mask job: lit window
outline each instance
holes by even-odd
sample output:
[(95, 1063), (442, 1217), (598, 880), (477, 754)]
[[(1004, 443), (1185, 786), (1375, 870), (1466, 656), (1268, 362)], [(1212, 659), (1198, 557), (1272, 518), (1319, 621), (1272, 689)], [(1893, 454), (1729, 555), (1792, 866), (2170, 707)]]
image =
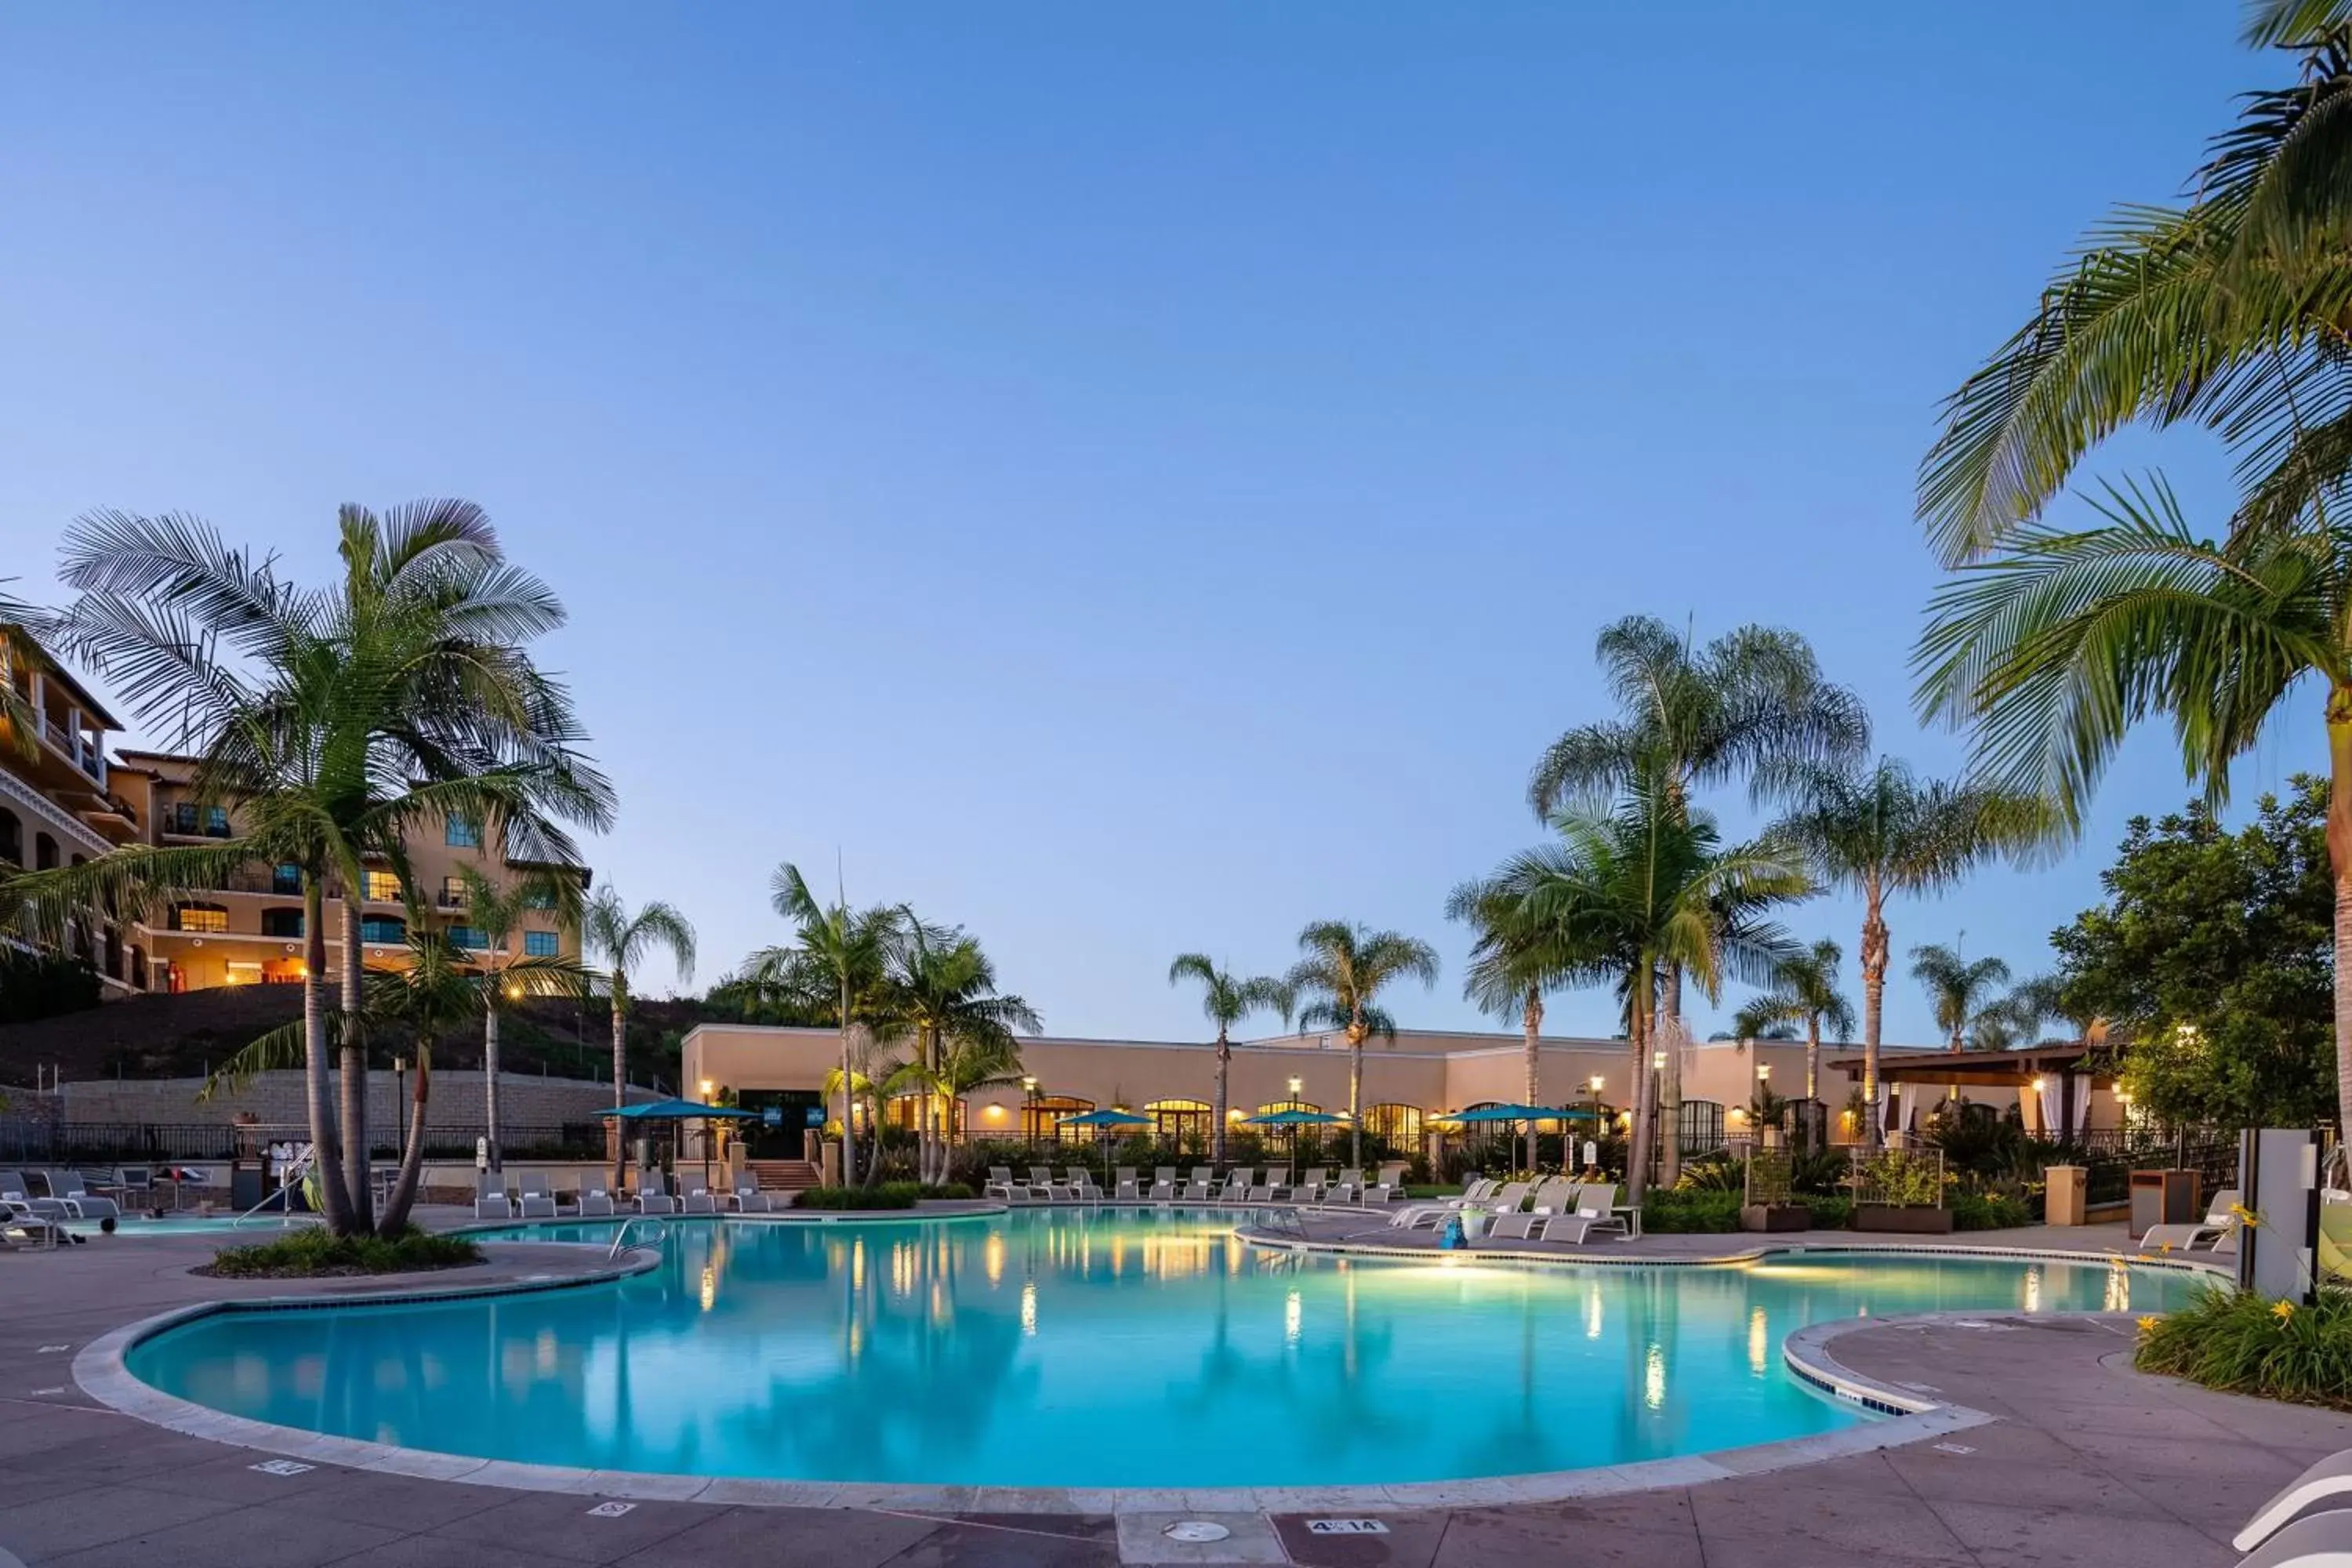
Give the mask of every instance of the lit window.
[(446, 820), (446, 845), (454, 847), (478, 847), (480, 841), (479, 828), (475, 823), (454, 816)]
[(559, 955), (559, 935), (554, 931), (530, 931), (524, 934), (524, 952), (527, 957), (551, 958)]
[(362, 873), (362, 890), (364, 899), (371, 901), (397, 902), (400, 899), (400, 886), (397, 875), (390, 871), (369, 870)]
[(228, 926), (226, 910), (221, 907), (206, 905), (179, 905), (173, 911), (173, 924), (175, 929), (185, 931), (215, 933), (227, 931)]

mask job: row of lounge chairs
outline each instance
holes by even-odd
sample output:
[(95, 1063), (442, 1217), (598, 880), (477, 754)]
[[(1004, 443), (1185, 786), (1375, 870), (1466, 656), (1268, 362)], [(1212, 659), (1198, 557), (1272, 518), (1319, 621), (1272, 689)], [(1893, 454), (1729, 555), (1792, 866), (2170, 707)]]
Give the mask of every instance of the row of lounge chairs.
[(2259, 1509), (2232, 1540), (2232, 1547), (2245, 1554), (2237, 1568), (2337, 1568), (2352, 1560), (2352, 1507), (2310, 1511), (2322, 1503), (2352, 1500), (2352, 1448), (2320, 1458)]
[(1385, 1204), (1404, 1201), (1403, 1163), (1381, 1167), (1378, 1181), (1367, 1185), (1360, 1169), (1314, 1168), (1295, 1173), (1283, 1167), (1238, 1167), (1218, 1176), (1211, 1166), (1192, 1166), (1188, 1177), (1180, 1175), (1178, 1167), (1158, 1167), (1147, 1185), (1136, 1167), (1118, 1167), (1109, 1192), (1097, 1184), (1091, 1172), (1082, 1167), (1066, 1167), (1066, 1176), (1057, 1180), (1049, 1166), (1031, 1166), (1026, 1179), (1015, 1178), (1010, 1167), (992, 1167), (982, 1194), (1013, 1203), (1160, 1203), (1349, 1205)]
[(1442, 1228), (1446, 1219), (1477, 1214), (1487, 1217), (1481, 1240), (1559, 1242), (1580, 1246), (1595, 1238), (1626, 1238), (1639, 1234), (1639, 1207), (1620, 1202), (1620, 1189), (1614, 1184), (1586, 1184), (1554, 1176), (1537, 1183), (1475, 1180), (1459, 1197), (1412, 1205), (1394, 1215), (1388, 1224), (1397, 1229)]
[(45, 1195), (33, 1195), (22, 1172), (0, 1169), (0, 1210), (6, 1214), (51, 1220), (119, 1218), (122, 1209), (115, 1199), (91, 1191), (80, 1172), (68, 1168), (40, 1170)]
[(681, 1191), (673, 1194), (664, 1174), (656, 1170), (642, 1173), (638, 1193), (617, 1198), (600, 1183), (589, 1182), (575, 1194), (560, 1194), (553, 1190), (547, 1175), (539, 1172), (520, 1174), (514, 1193), (508, 1192), (503, 1174), (478, 1173), (475, 1213), (477, 1218), (512, 1220), (552, 1219), (562, 1217), (611, 1217), (618, 1214), (652, 1215), (711, 1215), (730, 1212), (743, 1214), (777, 1212), (782, 1205), (745, 1175), (730, 1193), (714, 1192), (699, 1176), (681, 1178)]

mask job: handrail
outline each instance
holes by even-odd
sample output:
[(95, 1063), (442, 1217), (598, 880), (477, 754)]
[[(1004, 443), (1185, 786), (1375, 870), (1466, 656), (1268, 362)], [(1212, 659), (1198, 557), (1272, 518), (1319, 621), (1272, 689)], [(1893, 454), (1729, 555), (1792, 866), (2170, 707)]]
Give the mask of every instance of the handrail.
[(625, 1219), (608, 1251), (608, 1262), (616, 1260), (625, 1247), (632, 1226), (642, 1224), (650, 1226), (653, 1239), (656, 1241), (667, 1240), (667, 1229), (657, 1217), (634, 1215)]
[(281, 1204), (281, 1226), (291, 1223), (290, 1194), (309, 1173), (315, 1158), (315, 1146), (309, 1146), (304, 1152), (294, 1159), (281, 1173), (279, 1187), (233, 1220), (229, 1228), (235, 1231), (274, 1200)]

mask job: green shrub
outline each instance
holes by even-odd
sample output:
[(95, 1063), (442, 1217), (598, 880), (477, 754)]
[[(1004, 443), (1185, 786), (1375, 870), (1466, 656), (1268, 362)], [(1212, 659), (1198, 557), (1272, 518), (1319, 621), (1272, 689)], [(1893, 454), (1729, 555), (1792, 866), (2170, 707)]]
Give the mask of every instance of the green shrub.
[(2024, 1226), (2032, 1223), (2032, 1212), (2027, 1205), (2014, 1197), (1995, 1194), (1956, 1192), (1949, 1195), (1948, 1206), (1952, 1211), (1955, 1230), (1987, 1230)]
[(1681, 1190), (1654, 1191), (1646, 1195), (1641, 1210), (1644, 1233), (1673, 1234), (1694, 1233), (1727, 1233), (1738, 1230), (1742, 1196), (1735, 1191)]
[(1811, 1212), (1812, 1227), (1816, 1229), (1845, 1229), (1851, 1226), (1853, 1205), (1851, 1198), (1843, 1195), (1809, 1195), (1801, 1199)]
[(873, 1186), (840, 1186), (807, 1188), (801, 1193), (794, 1205), (803, 1209), (840, 1211), (906, 1210), (915, 1207), (922, 1189), (914, 1182), (885, 1182)]
[(200, 1272), (227, 1278), (297, 1278), (378, 1274), (453, 1268), (481, 1262), (484, 1256), (478, 1245), (464, 1237), (435, 1235), (412, 1226), (394, 1238), (372, 1235), (334, 1237), (322, 1226), (308, 1226), (265, 1243), (223, 1248)]
[(1728, 1153), (1717, 1152), (1693, 1157), (1684, 1163), (1675, 1190), (1678, 1192), (1702, 1192), (1744, 1194), (1746, 1186), (1746, 1171), (1743, 1163)]
[(2180, 1376), (2210, 1388), (2352, 1411), (2352, 1293), (2324, 1289), (2315, 1306), (2302, 1307), (2217, 1285), (2201, 1289), (2191, 1305), (2167, 1316), (2142, 1318), (2136, 1364), (2144, 1371)]
[(925, 1184), (919, 1189), (919, 1197), (927, 1199), (955, 1200), (968, 1200), (976, 1197), (975, 1188), (961, 1181), (951, 1181), (942, 1184)]

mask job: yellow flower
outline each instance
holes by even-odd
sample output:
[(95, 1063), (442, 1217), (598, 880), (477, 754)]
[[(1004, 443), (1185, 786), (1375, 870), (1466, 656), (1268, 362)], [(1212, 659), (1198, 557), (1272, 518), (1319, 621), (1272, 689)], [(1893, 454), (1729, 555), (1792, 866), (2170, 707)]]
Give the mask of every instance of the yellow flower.
[(2231, 1204), (2230, 1212), (2232, 1218), (2237, 1224), (2243, 1226), (2259, 1227), (2262, 1222), (2260, 1216), (2242, 1204)]
[(2271, 1310), (2273, 1315), (2283, 1322), (2291, 1319), (2295, 1312), (2295, 1305), (2291, 1301), (2283, 1300), (2273, 1304)]
[(2174, 1244), (2169, 1241), (2159, 1242), (2159, 1256), (2169, 1254), (2174, 1248)]
[(2137, 1325), (2140, 1332), (2144, 1334), (2154, 1333), (2159, 1322), (2159, 1319), (2153, 1315), (2145, 1315), (2137, 1319)]

